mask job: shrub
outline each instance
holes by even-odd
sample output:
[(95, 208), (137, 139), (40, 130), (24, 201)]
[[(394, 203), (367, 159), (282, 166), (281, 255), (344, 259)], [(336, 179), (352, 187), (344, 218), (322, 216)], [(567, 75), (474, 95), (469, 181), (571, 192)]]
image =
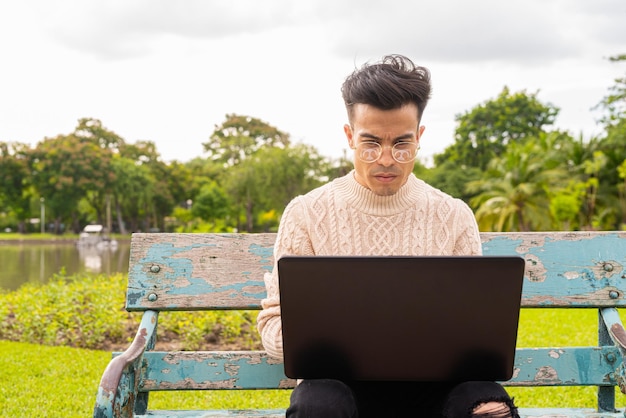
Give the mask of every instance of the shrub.
[(236, 345), (242, 349), (260, 348), (260, 339), (254, 325), (256, 316), (253, 312), (247, 311), (197, 311), (193, 312), (173, 312), (161, 313), (159, 317), (159, 340), (164, 341), (172, 338), (177, 340), (184, 350), (193, 350), (206, 349), (208, 345), (218, 344), (223, 345)]
[[(138, 326), (141, 314), (126, 312), (124, 300), (127, 280), (126, 275), (118, 274), (112, 276), (100, 275), (78, 275), (72, 276), (56, 275), (46, 284), (27, 284), (12, 292), (0, 293), (0, 340), (7, 340), (49, 345), (65, 345), (82, 348), (107, 349), (113, 346), (127, 345), (133, 338)], [(214, 311), (210, 312), (173, 312), (161, 314), (159, 318), (159, 339), (165, 341), (176, 340), (178, 349), (196, 350), (211, 344), (237, 344), (250, 348), (259, 346), (259, 338), (254, 325), (256, 315), (247, 311)]]
[(100, 346), (107, 340), (121, 340), (125, 329), (123, 325), (132, 320), (132, 315), (125, 311), (123, 298), (125, 286), (125, 281), (123, 275), (107, 276), (77, 276), (67, 277), (57, 274), (46, 285), (26, 284), (16, 291), (0, 294), (0, 318), (1, 324), (0, 339), (52, 345), (67, 345), (84, 348), (92, 348)]

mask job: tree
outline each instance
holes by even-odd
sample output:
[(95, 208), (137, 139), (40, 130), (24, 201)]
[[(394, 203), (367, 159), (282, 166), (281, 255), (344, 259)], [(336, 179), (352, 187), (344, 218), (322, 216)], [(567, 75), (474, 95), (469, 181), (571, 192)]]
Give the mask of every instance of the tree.
[(30, 153), (30, 162), (33, 178), (33, 184), (39, 195), (45, 198), (46, 206), (54, 216), (55, 232), (60, 233), (60, 224), (66, 220), (70, 221), (75, 232), (79, 232), (80, 228), (78, 221), (78, 204), (90, 192), (104, 191), (108, 185), (112, 184), (114, 175), (110, 168), (112, 154), (109, 149), (102, 148), (96, 143), (74, 135), (69, 135), (60, 135), (54, 138), (46, 138), (37, 144), (36, 148)]
[(194, 217), (209, 221), (214, 225), (216, 224), (218, 219), (222, 219), (226, 218), (230, 210), (230, 205), (227, 194), (225, 192), (215, 181), (212, 181), (203, 185), (198, 193), (193, 200), (191, 211)]
[(512, 94), (506, 86), (496, 99), (489, 100), (467, 112), (456, 116), (457, 127), (455, 133), (455, 142), (444, 150), (443, 154), (435, 155), (434, 160), (436, 165), (448, 161), (462, 167), (476, 167), (482, 171), (486, 170), (489, 163), (492, 159), (502, 155), (509, 143), (521, 141), (530, 137), (536, 137), (544, 131), (544, 127), (553, 124), (559, 109), (549, 104), (543, 104), (536, 97), (537, 93), (529, 94), (523, 91)]
[(244, 161), (229, 169), (228, 174), (224, 179), (224, 188), (228, 191), (235, 206), (245, 216), (245, 230), (251, 232), (256, 229), (255, 220), (260, 214), (273, 210), (281, 212), (289, 201), (299, 194), (305, 193), (321, 184), (325, 179), (324, 174), (328, 172), (328, 161), (319, 156), (314, 148), (303, 145), (299, 145), (292, 147), (281, 148), (273, 147), (263, 148)]
[(578, 226), (577, 219), (580, 213), (581, 205), (584, 194), (584, 185), (576, 182), (571, 182), (567, 187), (552, 194), (549, 205), (550, 214), (554, 220), (557, 230), (562, 230), (566, 231), (573, 230)]
[(190, 198), (191, 181), (192, 175), (185, 166), (176, 162), (168, 164), (162, 161), (154, 142), (145, 140), (130, 144), (126, 144), (120, 150), (120, 155), (133, 161), (138, 165), (144, 166), (150, 173), (151, 181), (151, 187), (149, 191), (151, 198), (143, 204), (140, 212), (135, 211), (136, 215), (140, 214), (142, 219), (133, 219), (133, 228), (147, 230), (153, 228), (165, 229), (164, 218), (171, 214), (176, 205)]
[(22, 233), (26, 232), (25, 223), (30, 216), (30, 212), (29, 208), (32, 195), (32, 189), (30, 186), (30, 172), (28, 164), (28, 154), (30, 150), (29, 145), (18, 143), (4, 143), (0, 142), (0, 177), (2, 180), (0, 183), (0, 200), (3, 204), (4, 208), (12, 210), (18, 221), (18, 231)]
[(296, 196), (308, 192), (328, 180), (325, 174), (329, 171), (330, 162), (326, 158), (322, 157), (314, 147), (303, 144), (298, 144), (285, 148), (267, 148), (260, 151), (255, 155), (259, 162), (259, 174), (264, 180), (264, 186), (260, 201), (266, 209), (277, 209), (281, 212), (284, 207)]
[(139, 163), (132, 159), (116, 155), (113, 159), (111, 166), (112, 171), (115, 173), (116, 179), (112, 190), (118, 225), (121, 233), (124, 234), (128, 231), (126, 227), (128, 221), (130, 231), (137, 231), (141, 222), (141, 218), (145, 215), (146, 210), (150, 207), (155, 191), (155, 187), (156, 181), (152, 172), (146, 165)]
[[(425, 167), (416, 165), (415, 171), (417, 176), (431, 185), (447, 193), (468, 203), (474, 194), (468, 192), (467, 188), (467, 184), (473, 181), (480, 179), (483, 173), (481, 170), (475, 167), (463, 167), (451, 161), (445, 161), (430, 169), (426, 169)], [(418, 168), (420, 171), (419, 175), (417, 172)]]
[(325, 173), (322, 174), (325, 176), (326, 181), (341, 177), (349, 173), (353, 168), (353, 161), (348, 158), (344, 149), (343, 155), (336, 159), (329, 159), (327, 168), (328, 167)]
[(108, 217), (111, 201), (111, 192), (115, 178), (109, 164), (113, 155), (119, 153), (120, 149), (124, 147), (125, 143), (124, 139), (112, 131), (104, 127), (100, 120), (92, 118), (80, 118), (73, 134), (80, 142), (91, 143), (98, 147), (102, 150), (102, 154), (107, 156), (107, 164), (102, 164), (101, 169), (108, 172), (101, 177), (103, 181), (97, 184), (97, 187), (91, 187), (84, 197), (96, 214), (96, 221), (101, 224), (106, 224), (108, 228)]
[[(626, 76), (616, 78), (613, 86), (609, 88), (609, 94), (603, 98), (601, 102), (596, 107), (604, 108), (607, 114), (601, 118), (601, 121), (608, 127), (621, 123), (626, 117)], [(622, 54), (615, 56), (609, 57), (609, 61), (616, 63), (622, 62), (626, 62), (626, 54)]]
[(484, 231), (525, 231), (549, 229), (552, 223), (548, 210), (549, 204), (548, 189), (559, 188), (567, 177), (567, 172), (560, 164), (557, 156), (558, 142), (563, 140), (563, 134), (549, 133), (534, 139), (529, 138), (523, 143), (514, 142), (509, 144), (502, 156), (493, 160), (483, 178), (468, 184), (469, 192), (479, 192), (470, 202), (475, 211), (479, 227)]
[(78, 124), (74, 131), (74, 135), (79, 139), (97, 144), (101, 148), (113, 151), (119, 151), (119, 149), (125, 145), (124, 139), (118, 135), (116, 133), (105, 128), (100, 120), (92, 118), (80, 118)]
[(283, 132), (263, 121), (253, 117), (234, 114), (226, 114), (226, 120), (219, 126), (216, 125), (213, 133), (209, 141), (203, 144), (204, 149), (208, 154), (208, 159), (222, 163), (226, 166), (232, 166), (237, 164), (260, 149), (267, 146), (276, 147), (284, 147), (288, 146), (290, 142), (288, 134)]
[[(622, 180), (619, 175), (620, 166), (626, 158), (626, 109), (626, 76), (614, 79), (614, 86), (609, 88), (609, 93), (596, 107), (604, 108), (606, 114), (600, 119), (605, 127), (606, 136), (599, 141), (598, 150), (602, 152), (604, 160), (603, 164), (595, 174), (600, 187), (597, 196), (598, 205), (601, 209), (595, 215), (594, 226), (606, 229), (620, 228), (626, 221), (626, 213), (621, 194)], [(626, 62), (626, 54), (609, 57), (611, 62)]]
[(620, 208), (622, 216), (619, 227), (621, 230), (626, 229), (626, 158), (618, 168), (618, 175), (622, 181), (618, 188), (619, 200)]

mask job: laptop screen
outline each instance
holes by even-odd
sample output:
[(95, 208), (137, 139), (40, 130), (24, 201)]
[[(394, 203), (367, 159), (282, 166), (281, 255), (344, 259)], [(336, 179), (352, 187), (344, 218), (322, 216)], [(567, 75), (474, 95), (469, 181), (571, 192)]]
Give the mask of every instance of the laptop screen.
[(525, 261), (517, 256), (357, 257), (309, 257), (287, 256), (278, 261), (285, 373), (290, 378), (332, 378), (356, 380), (421, 381), (507, 380), (512, 376)]

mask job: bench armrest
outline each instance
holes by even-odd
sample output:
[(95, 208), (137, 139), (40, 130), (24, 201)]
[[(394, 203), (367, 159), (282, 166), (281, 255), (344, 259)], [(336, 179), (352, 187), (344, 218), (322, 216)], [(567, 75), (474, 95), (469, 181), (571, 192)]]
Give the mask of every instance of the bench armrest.
[[(600, 310), (601, 315), (609, 335), (612, 341), (619, 350), (622, 355), (622, 359), (626, 357), (626, 332), (620, 318), (618, 310), (615, 308), (605, 308)], [(621, 362), (615, 373), (618, 384), (622, 393), (626, 394), (626, 366)]]
[(134, 416), (135, 402), (138, 396), (139, 373), (144, 352), (154, 344), (158, 312), (154, 311), (145, 311), (136, 335), (129, 348), (120, 355), (112, 359), (105, 370), (99, 385), (94, 412), (94, 418), (129, 417)]
[(601, 310), (602, 317), (611, 338), (615, 344), (622, 352), (626, 351), (626, 331), (623, 326), (620, 318), (619, 313), (616, 308), (605, 308)]

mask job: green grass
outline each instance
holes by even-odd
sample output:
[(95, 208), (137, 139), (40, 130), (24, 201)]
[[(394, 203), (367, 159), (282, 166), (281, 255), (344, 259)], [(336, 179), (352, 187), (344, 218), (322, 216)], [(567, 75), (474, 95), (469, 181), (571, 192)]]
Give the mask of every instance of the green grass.
[[(56, 347), (25, 343), (0, 341), (0, 418), (21, 417), (56, 418), (87, 417), (92, 415), (98, 386), (103, 371), (111, 357), (111, 352), (63, 347)], [(159, 392), (150, 394), (150, 407), (156, 409), (259, 408), (286, 408), (290, 391), (280, 391), (222, 391), (180, 392)]]
[(111, 356), (110, 353), (65, 347), (54, 347), (23, 343), (0, 341), (0, 417), (85, 417), (92, 414), (96, 391), (100, 376)]
[(59, 241), (78, 238), (78, 234), (71, 233), (67, 233), (60, 235), (48, 233), (29, 233), (23, 234), (16, 232), (0, 232), (0, 240), (21, 241)]
[[(46, 233), (34, 232), (30, 233), (6, 232), (0, 232), (0, 241), (13, 241), (17, 242), (24, 241), (59, 241), (76, 240), (80, 235), (72, 232), (66, 232), (60, 235), (52, 233)], [(130, 234), (123, 235), (118, 233), (114, 233), (109, 235), (113, 238), (118, 239), (130, 239)]]

